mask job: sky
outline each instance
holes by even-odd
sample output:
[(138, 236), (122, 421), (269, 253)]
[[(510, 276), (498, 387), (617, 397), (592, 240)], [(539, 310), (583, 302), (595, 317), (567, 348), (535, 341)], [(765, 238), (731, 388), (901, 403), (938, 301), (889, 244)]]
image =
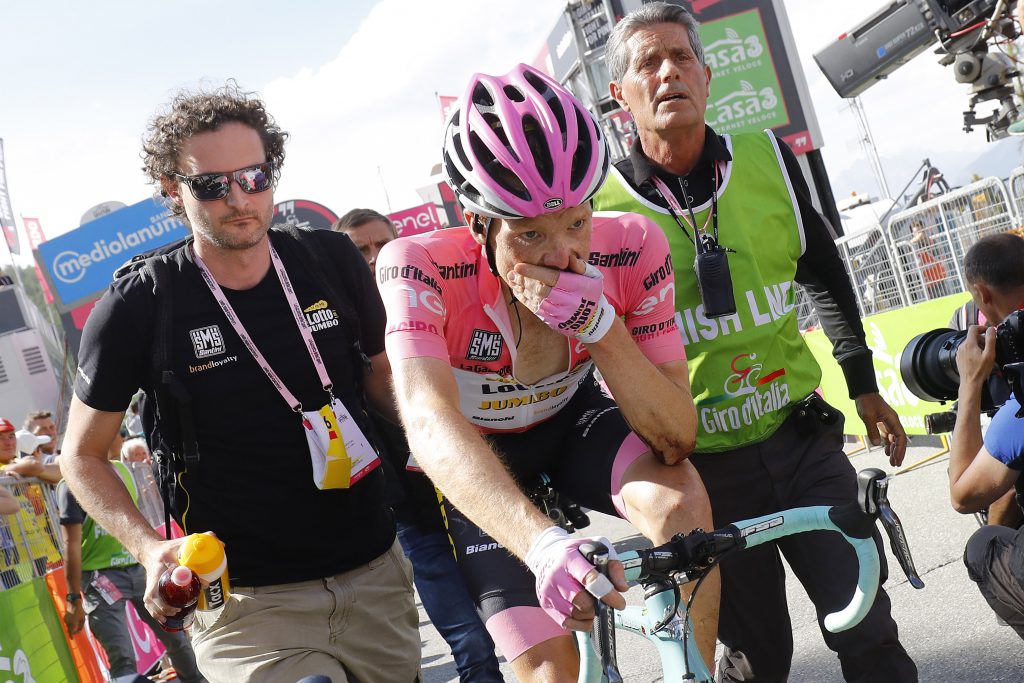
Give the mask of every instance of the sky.
[[(172, 3), (109, 1), (100, 3), (44, 0), (0, 3), (4, 42), (0, 57), (0, 138), (4, 142), (8, 187), (15, 214), (38, 218), (48, 238), (77, 227), (84, 211), (108, 199), (132, 204), (153, 195), (141, 171), (140, 143), (149, 119), (180, 88), (213, 87), (230, 78), (263, 96), (272, 115), (291, 136), (276, 200), (309, 199), (326, 205), (339, 215), (356, 206), (395, 211), (423, 203), (414, 190), (426, 184), (440, 153), (442, 122), (435, 94), (459, 95), (472, 72), (503, 73), (516, 63), (534, 60), (565, 6), (564, 0), (313, 0), (289, 3), (254, 0), (240, 4), (177, 0)], [(928, 50), (861, 97), (892, 192), (898, 192), (927, 156), (950, 177), (970, 178), (972, 162), (991, 147), (980, 130), (968, 135), (960, 130), (968, 92)], [(824, 141), (822, 152), (837, 199), (855, 191), (876, 195), (880, 191), (861, 147), (856, 119), (815, 65), (812, 55), (886, 3), (879, 0), (783, 0)], [(995, 143), (1018, 152), (1016, 139)]]

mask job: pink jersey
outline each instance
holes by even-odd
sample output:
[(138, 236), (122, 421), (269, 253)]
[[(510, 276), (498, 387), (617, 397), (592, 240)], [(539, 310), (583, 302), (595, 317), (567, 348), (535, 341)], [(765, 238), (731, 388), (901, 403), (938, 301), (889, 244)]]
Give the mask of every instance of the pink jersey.
[[(515, 380), (516, 346), (506, 301), (497, 278), (491, 274), (482, 248), (465, 226), (398, 239), (386, 245), (377, 258), (376, 275), (387, 313), (386, 349), (391, 362), (414, 357), (433, 357), (449, 362), (458, 385), (462, 414), (486, 432), (521, 431), (557, 413), (572, 397), (594, 363), (583, 343), (569, 338), (569, 362), (565, 371), (528, 385)], [(588, 260), (604, 274), (604, 294), (643, 352), (655, 365), (686, 358), (674, 315), (674, 280), (667, 239), (658, 225), (635, 213), (594, 213), (591, 249)]]

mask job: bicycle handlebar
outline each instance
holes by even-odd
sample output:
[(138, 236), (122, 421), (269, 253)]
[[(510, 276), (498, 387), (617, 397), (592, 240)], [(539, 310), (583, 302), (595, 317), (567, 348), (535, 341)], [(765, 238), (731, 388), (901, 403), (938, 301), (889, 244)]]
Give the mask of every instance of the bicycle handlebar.
[[(888, 479), (882, 470), (871, 468), (858, 473), (858, 500), (842, 506), (822, 506), (797, 508), (742, 521), (712, 532), (696, 530), (687, 535), (679, 534), (667, 543), (655, 548), (620, 553), (627, 580), (647, 585), (664, 581), (672, 575), (685, 574), (690, 578), (700, 574), (726, 553), (806, 531), (829, 530), (839, 533), (852, 545), (858, 558), (859, 574), (854, 594), (846, 607), (825, 617), (823, 625), (834, 634), (850, 628), (862, 620), (872, 605), (878, 589), (880, 562), (873, 536), (876, 520), (881, 520), (890, 538), (892, 549), (911, 584), (918, 589), (924, 585), (916, 572), (902, 525), (887, 500)], [(600, 548), (593, 546), (589, 555), (581, 545), (581, 551), (592, 561), (593, 553), (600, 554)]]

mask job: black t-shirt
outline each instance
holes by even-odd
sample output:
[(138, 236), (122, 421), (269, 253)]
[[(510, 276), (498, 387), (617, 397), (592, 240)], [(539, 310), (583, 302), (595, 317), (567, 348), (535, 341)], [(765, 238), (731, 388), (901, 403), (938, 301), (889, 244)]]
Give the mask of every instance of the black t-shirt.
[[(382, 554), (394, 540), (394, 522), (385, 500), (380, 467), (347, 490), (320, 491), (316, 486), (302, 424), (243, 345), (203, 281), (188, 246), (172, 251), (170, 267), (174, 301), (171, 352), (174, 370), (189, 392), (200, 462), (183, 475), (172, 513), (188, 533), (212, 530), (226, 543), (230, 576), (237, 585), (267, 585), (320, 578), (359, 566)], [(318, 282), (303, 247), (287, 235), (270, 232), (323, 357), (337, 396), (359, 422), (365, 419), (354, 381), (353, 325), (345, 320), (357, 316), (362, 350), (370, 357), (384, 350), (385, 311), (367, 265), (346, 235), (324, 231), (309, 232), (304, 238), (316, 240), (336, 290), (349, 297), (348, 303), (332, 301), (327, 288)], [(75, 391), (80, 400), (96, 410), (123, 412), (139, 387), (151, 395), (155, 301), (151, 288), (134, 272), (115, 281), (93, 310), (83, 332)], [(266, 360), (307, 411), (317, 409), (328, 402), (273, 267), (258, 285), (245, 291), (224, 290), (236, 314)], [(154, 403), (147, 400), (145, 422), (152, 424)]]

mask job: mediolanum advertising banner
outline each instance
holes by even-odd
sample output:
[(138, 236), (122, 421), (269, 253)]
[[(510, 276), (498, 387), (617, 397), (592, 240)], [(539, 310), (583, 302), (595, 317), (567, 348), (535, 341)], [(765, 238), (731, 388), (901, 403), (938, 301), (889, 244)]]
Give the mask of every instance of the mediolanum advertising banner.
[(148, 199), (101, 217), (65, 234), (40, 244), (38, 248), (38, 262), (57, 298), (59, 311), (67, 312), (79, 305), (97, 298), (111, 282), (114, 271), (134, 256), (186, 237), (189, 233), (188, 228), (155, 199)]

